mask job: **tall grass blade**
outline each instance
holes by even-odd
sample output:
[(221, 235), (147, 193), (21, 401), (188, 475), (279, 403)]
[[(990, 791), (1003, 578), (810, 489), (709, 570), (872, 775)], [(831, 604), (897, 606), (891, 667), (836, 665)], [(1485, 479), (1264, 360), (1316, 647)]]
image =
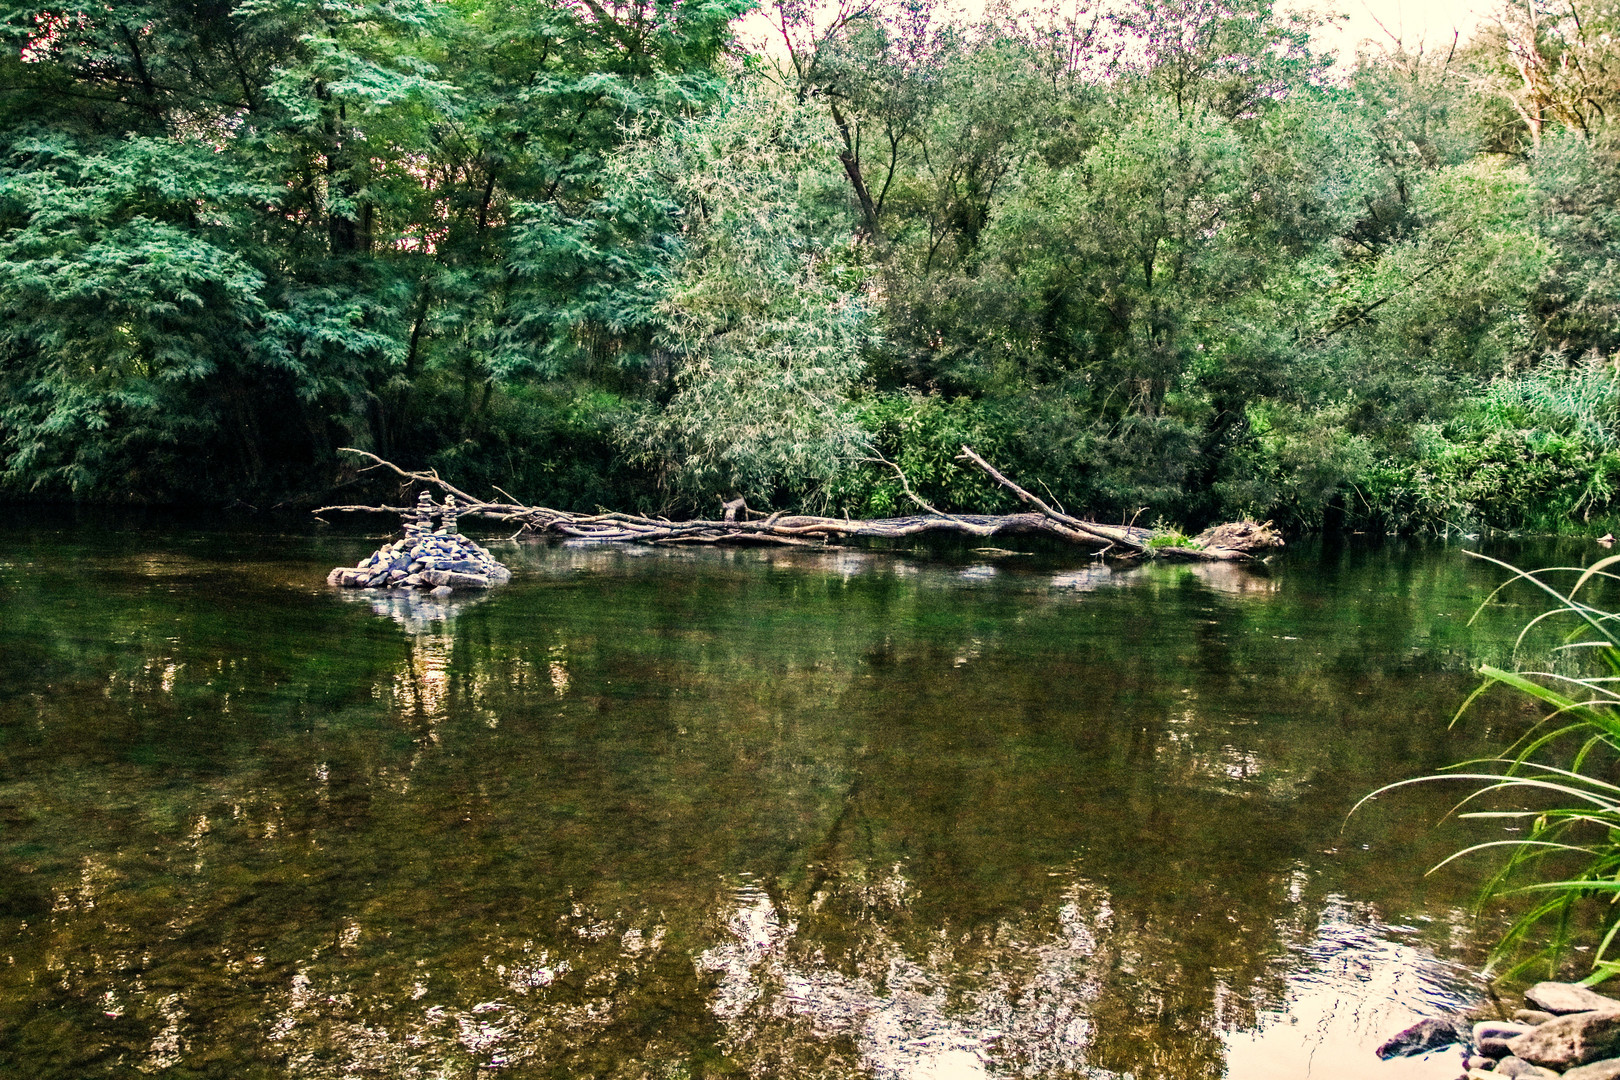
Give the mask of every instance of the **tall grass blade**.
[[(1575, 674), (1481, 666), (1482, 684), (1468, 696), (1450, 722), (1454, 727), (1489, 688), (1500, 686), (1548, 708), (1540, 721), (1495, 757), (1461, 763), (1450, 770), (1385, 785), (1359, 801), (1351, 814), (1380, 795), (1412, 785), (1445, 781), (1472, 784), (1472, 789), (1447, 813), (1472, 822), (1523, 823), (1524, 834), (1510, 839), (1486, 839), (1459, 849), (1431, 868), (1429, 874), (1464, 859), (1491, 853), (1507, 854), (1488, 876), (1480, 895), (1479, 908), (1501, 897), (1539, 898), (1513, 921), (1491, 952), (1487, 969), (1500, 977), (1513, 977), (1542, 965), (1554, 975), (1575, 948), (1590, 939), (1593, 949), (1586, 986), (1620, 975), (1620, 960), (1610, 958), (1620, 932), (1620, 786), (1606, 779), (1620, 769), (1620, 649), (1614, 629), (1620, 615), (1575, 598), (1596, 579), (1620, 580), (1610, 568), (1620, 565), (1620, 555), (1606, 557), (1587, 567), (1560, 567), (1530, 573), (1479, 552), (1465, 553), (1507, 570), (1511, 576), (1491, 593), (1474, 617), (1511, 585), (1525, 582), (1554, 604), (1528, 620), (1515, 641), (1516, 652), (1534, 629), (1556, 616), (1575, 615), (1580, 621), (1567, 641), (1551, 651), (1589, 669)], [(1544, 580), (1549, 573), (1578, 574), (1567, 594)], [(1481, 799), (1498, 805), (1490, 809), (1471, 809)]]

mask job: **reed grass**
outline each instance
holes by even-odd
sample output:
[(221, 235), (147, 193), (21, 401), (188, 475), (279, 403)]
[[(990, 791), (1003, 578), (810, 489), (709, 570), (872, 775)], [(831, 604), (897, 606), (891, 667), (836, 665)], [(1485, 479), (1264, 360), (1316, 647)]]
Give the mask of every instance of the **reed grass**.
[[(1521, 630), (1515, 650), (1535, 628), (1564, 619), (1574, 623), (1554, 653), (1578, 654), (1577, 674), (1545, 670), (1511, 671), (1488, 665), (1480, 668), (1485, 681), (1466, 699), (1451, 722), (1455, 725), (1483, 694), (1500, 686), (1544, 704), (1548, 714), (1518, 741), (1494, 757), (1465, 762), (1441, 772), (1388, 785), (1366, 796), (1352, 811), (1381, 794), (1409, 785), (1440, 782), (1473, 784), (1473, 789), (1453, 810), (1461, 818), (1526, 830), (1517, 838), (1484, 840), (1453, 853), (1428, 872), (1481, 853), (1506, 853), (1506, 858), (1484, 883), (1479, 903), (1510, 896), (1530, 901), (1491, 952), (1486, 972), (1507, 979), (1544, 964), (1553, 975), (1578, 945), (1594, 946), (1591, 971), (1582, 981), (1593, 985), (1620, 973), (1620, 786), (1606, 780), (1620, 762), (1620, 613), (1603, 610), (1584, 599), (1595, 579), (1620, 579), (1611, 568), (1620, 565), (1620, 554), (1586, 567), (1555, 567), (1531, 572), (1470, 551), (1513, 575), (1481, 605), (1481, 610), (1512, 584), (1528, 584), (1553, 602)], [(1564, 592), (1551, 582), (1574, 574), (1574, 584)]]

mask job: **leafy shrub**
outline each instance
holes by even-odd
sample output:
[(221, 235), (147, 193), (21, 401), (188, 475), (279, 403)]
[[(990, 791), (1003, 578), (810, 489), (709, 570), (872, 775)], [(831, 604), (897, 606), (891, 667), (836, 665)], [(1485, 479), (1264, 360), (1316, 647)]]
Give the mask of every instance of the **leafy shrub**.
[[(958, 459), (963, 445), (968, 445), (992, 461), (1005, 463), (1008, 420), (988, 404), (963, 397), (948, 399), (938, 394), (902, 391), (868, 394), (859, 401), (859, 419), (877, 453), (903, 470), (915, 493), (941, 510), (971, 512), (1002, 512), (1016, 500), (974, 466)], [(838, 493), (839, 504), (853, 516), (894, 516), (916, 513), (920, 508), (906, 496), (891, 467), (869, 461)]]

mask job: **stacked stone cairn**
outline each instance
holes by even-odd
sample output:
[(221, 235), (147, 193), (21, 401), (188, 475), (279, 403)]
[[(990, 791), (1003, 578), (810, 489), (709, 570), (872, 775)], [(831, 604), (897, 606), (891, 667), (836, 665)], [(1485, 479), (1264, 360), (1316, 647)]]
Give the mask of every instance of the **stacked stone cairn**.
[(1466, 1080), (1494, 1080), (1499, 1077), (1556, 1078), (1563, 1080), (1620, 1080), (1620, 1001), (1571, 983), (1540, 982), (1525, 992), (1525, 1007), (1514, 1012), (1512, 1021), (1486, 1020), (1470, 1024), (1459, 1018), (1421, 1020), (1384, 1043), (1377, 1052), (1380, 1059), (1420, 1054), (1455, 1045), (1462, 1048)]
[(352, 568), (337, 567), (327, 576), (328, 585), (351, 588), (386, 589), (428, 589), (436, 596), (444, 596), (458, 590), (480, 590), (509, 581), (512, 574), (483, 547), (458, 532), (455, 496), (447, 496), (441, 508), (423, 491), (415, 508), (404, 513), (404, 539), (384, 546)]

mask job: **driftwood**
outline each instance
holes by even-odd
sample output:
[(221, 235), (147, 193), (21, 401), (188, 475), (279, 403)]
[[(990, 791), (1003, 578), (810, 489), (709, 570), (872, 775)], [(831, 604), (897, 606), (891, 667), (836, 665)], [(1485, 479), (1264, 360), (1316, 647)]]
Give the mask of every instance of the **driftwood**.
[[(1271, 523), (1239, 522), (1217, 526), (1183, 543), (1172, 543), (1170, 534), (1131, 525), (1110, 525), (1076, 518), (1057, 509), (1014, 482), (964, 444), (960, 459), (973, 464), (1031, 508), (1026, 512), (1002, 515), (952, 514), (938, 511), (913, 493), (903, 473), (895, 468), (906, 494), (927, 512), (913, 516), (859, 520), (751, 511), (741, 498), (723, 504), (724, 519), (679, 521), (617, 512), (581, 514), (522, 504), (503, 492), (509, 501), (481, 500), (443, 480), (435, 470), (409, 471), (364, 450), (343, 448), (372, 462), (365, 469), (387, 469), (407, 481), (439, 489), (457, 500), (460, 515), (522, 525), (516, 534), (555, 535), (582, 540), (655, 544), (764, 544), (819, 547), (844, 538), (901, 539), (931, 533), (954, 534), (978, 538), (1023, 534), (1046, 534), (1093, 550), (1096, 555), (1117, 558), (1157, 557), (1201, 561), (1244, 561), (1285, 544)], [(314, 512), (362, 512), (407, 515), (413, 507), (344, 505), (322, 507)]]

